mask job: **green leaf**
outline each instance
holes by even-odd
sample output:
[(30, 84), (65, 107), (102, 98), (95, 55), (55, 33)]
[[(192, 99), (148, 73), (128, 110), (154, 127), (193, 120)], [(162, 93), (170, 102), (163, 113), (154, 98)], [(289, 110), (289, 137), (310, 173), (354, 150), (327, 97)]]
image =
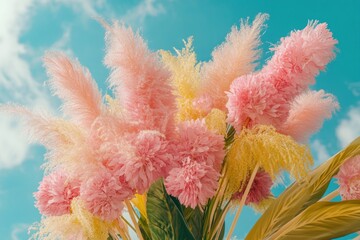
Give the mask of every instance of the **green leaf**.
[(149, 227), (152, 239), (157, 240), (164, 240), (162, 239), (173, 240), (181, 239), (184, 240), (195, 240), (194, 236), (191, 233), (179, 208), (173, 200), (167, 193), (163, 184), (162, 180), (158, 180), (158, 181), (152, 184), (147, 194), (147, 204), (146, 208), (149, 222)]
[(317, 202), (309, 207), (287, 224), (282, 227), (280, 231), (269, 237), (269, 239), (294, 240), (310, 239), (314, 240), (338, 238), (360, 230), (360, 200), (349, 200), (351, 201), (333, 202)]
[(144, 240), (150, 240), (152, 239), (150, 230), (148, 224), (146, 220), (143, 216), (141, 216), (138, 223), (139, 225), (139, 229), (140, 227), (141, 234)]
[(204, 214), (199, 208), (199, 207), (194, 208), (196, 209), (189, 208), (185, 208), (184, 211), (184, 216), (188, 226), (193, 235), (195, 239), (201, 239), (202, 237), (202, 233), (203, 229), (202, 228), (204, 224), (204, 217), (203, 219)]
[(322, 196), (326, 190), (331, 179), (338, 171), (340, 167), (347, 159), (359, 154), (360, 154), (360, 137), (353, 141), (350, 145), (338, 153), (326, 162), (314, 170), (309, 174), (308, 178), (302, 181), (298, 181), (294, 183), (283, 192), (268, 208), (253, 227), (246, 237), (247, 240), (256, 239), (264, 239), (274, 233), (282, 226), (295, 217), (310, 205), (318, 201)]

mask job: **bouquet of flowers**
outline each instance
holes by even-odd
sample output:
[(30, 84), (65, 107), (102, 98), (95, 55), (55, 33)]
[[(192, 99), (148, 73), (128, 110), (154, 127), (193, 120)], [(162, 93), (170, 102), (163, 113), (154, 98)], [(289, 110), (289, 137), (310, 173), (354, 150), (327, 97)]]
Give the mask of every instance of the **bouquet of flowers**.
[[(260, 70), (255, 70), (260, 54), (260, 38), (268, 15), (259, 13), (251, 24), (248, 20), (241, 21), (240, 28), (233, 27), (223, 43), (215, 49), (209, 62), (198, 63), (192, 45), (192, 38), (184, 41), (185, 47), (174, 54), (167, 51), (151, 52), (140, 35), (124, 25), (116, 22), (110, 25), (100, 20), (106, 31), (106, 52), (104, 63), (112, 71), (108, 80), (112, 93), (102, 96), (89, 71), (60, 52), (47, 53), (44, 60), (53, 93), (63, 101), (62, 110), (66, 118), (53, 117), (43, 113), (34, 113), (20, 106), (1, 106), (5, 110), (22, 115), (29, 126), (30, 137), (47, 147), (44, 177), (35, 195), (37, 207), (43, 216), (40, 223), (32, 225), (33, 239), (131, 239), (130, 232), (136, 233), (138, 239), (230, 239), (244, 204), (263, 213), (245, 239), (328, 239), (345, 235), (360, 230), (360, 151), (360, 138), (315, 169), (311, 170), (313, 161), (306, 143), (310, 135), (318, 130), (324, 121), (338, 109), (336, 97), (321, 90), (310, 90), (315, 78), (334, 57), (335, 40), (326, 23), (310, 22), (303, 30), (293, 31), (272, 48), (273, 55)], [(284, 170), (295, 180), (278, 198), (272, 195), (271, 188), (281, 177)], [(337, 177), (341, 187), (330, 195), (323, 197), (332, 177)], [(237, 212), (226, 237), (224, 228), (226, 214), (233, 209)], [(343, 200), (339, 202), (329, 202), (339, 193)]]

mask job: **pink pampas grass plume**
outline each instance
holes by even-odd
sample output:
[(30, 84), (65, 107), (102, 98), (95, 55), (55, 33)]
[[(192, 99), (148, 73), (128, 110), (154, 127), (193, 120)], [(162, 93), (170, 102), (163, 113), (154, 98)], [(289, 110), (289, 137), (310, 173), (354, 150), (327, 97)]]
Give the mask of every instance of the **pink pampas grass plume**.
[(296, 97), (292, 103), (290, 109), (288, 118), (283, 125), (278, 131), (286, 135), (289, 135), (299, 142), (303, 142), (307, 141), (311, 134), (317, 131), (321, 128), (323, 121), (330, 118), (333, 112), (339, 108), (339, 105), (336, 99), (333, 95), (325, 93), (323, 90), (318, 91), (308, 91)]
[(161, 63), (157, 55), (149, 51), (145, 42), (139, 35), (134, 33), (131, 29), (124, 26), (120, 26), (115, 22), (113, 26), (109, 26), (106, 33), (107, 52), (104, 60), (106, 65), (111, 69), (110, 86), (114, 88), (116, 95), (123, 107), (130, 120), (137, 123), (139, 130), (157, 130), (164, 134), (171, 134), (174, 129), (174, 122), (175, 100), (170, 83), (170, 74)]
[[(256, 66), (255, 62), (259, 59), (260, 51), (258, 48), (260, 44), (260, 35), (261, 31), (264, 27), (264, 21), (268, 18), (268, 14), (258, 14), (251, 25), (249, 25), (248, 20), (244, 21), (242, 19), (239, 30), (236, 26), (232, 27), (231, 31), (227, 36), (225, 41), (213, 51), (211, 61), (203, 64), (201, 69), (202, 81), (199, 95), (203, 98), (210, 98), (212, 106), (221, 110), (226, 110), (225, 106), (227, 98), (225, 91), (228, 91), (231, 83), (235, 78), (253, 71)], [(205, 111), (207, 109), (201, 109)]]
[(119, 173), (124, 176), (130, 187), (137, 190), (141, 194), (145, 192), (149, 188), (152, 183), (160, 178), (165, 176), (172, 163), (172, 156), (169, 152), (168, 146), (168, 142), (162, 134), (156, 131), (141, 131), (138, 135), (129, 135), (129, 141), (132, 146), (131, 154), (121, 162), (122, 166)]
[(44, 64), (51, 79), (50, 81), (50, 85), (55, 95), (56, 95), (63, 100), (63, 104), (62, 108), (65, 114), (74, 119), (76, 123), (85, 128), (90, 127), (95, 118), (101, 113), (102, 103), (101, 95), (97, 87), (96, 83), (91, 77), (91, 75), (88, 69), (82, 67), (78, 61), (72, 61), (62, 53), (58, 52), (54, 52), (52, 53), (47, 53), (44, 58)]
[[(271, 195), (271, 191), (270, 191), (273, 184), (273, 183), (270, 176), (265, 171), (259, 170), (256, 175), (253, 183), (251, 187), (248, 195), (245, 201), (245, 204), (248, 205), (252, 203), (254, 204), (258, 204), (263, 200), (267, 198)], [(236, 193), (231, 197), (234, 199), (241, 200), (242, 197), (245, 191), (246, 186), (248, 185), (246, 184), (248, 183), (244, 184), (245, 188), (240, 191)]]
[(75, 179), (70, 179), (63, 173), (59, 171), (56, 171), (44, 177), (39, 187), (37, 192), (33, 193), (36, 199), (36, 206), (39, 210), (41, 214), (48, 216), (57, 216), (70, 213), (70, 208), (72, 199), (79, 196), (80, 188), (80, 182)]
[(339, 188), (339, 192), (343, 200), (359, 200), (360, 198), (360, 155), (358, 155), (346, 161), (341, 167), (336, 177), (338, 180)]
[(284, 94), (289, 100), (303, 91), (307, 89), (309, 85), (315, 83), (315, 78), (319, 73), (320, 70), (324, 70), (327, 64), (335, 57), (334, 48), (338, 41), (333, 38), (331, 33), (327, 28), (327, 24), (325, 23), (318, 24), (318, 21), (311, 21), (303, 30), (293, 31), (288, 37), (282, 38), (279, 45), (273, 48), (274, 54), (262, 71), (267, 73), (269, 76), (269, 81), (271, 81), (278, 90), (280, 94)]
[(217, 188), (218, 184), (219, 173), (213, 168), (209, 166), (204, 163), (199, 163), (193, 160), (189, 157), (183, 161), (182, 166), (180, 167), (173, 168), (170, 172), (168, 176), (165, 180), (165, 184), (167, 192), (171, 195), (179, 199), (180, 203), (188, 207), (194, 208), (198, 205), (205, 205), (209, 198), (213, 197)]
[(131, 198), (133, 194), (132, 190), (125, 185), (120, 182), (118, 178), (114, 176), (108, 171), (103, 169), (99, 169), (99, 171), (94, 173), (93, 177), (82, 183), (80, 190), (80, 197), (84, 202), (87, 209), (93, 214), (106, 221), (112, 221), (120, 216), (124, 206), (123, 201)]
[(173, 149), (174, 161), (181, 165), (183, 160), (189, 157), (194, 161), (201, 163), (204, 163), (209, 166), (213, 167), (216, 171), (220, 171), (223, 159), (225, 155), (224, 146), (224, 139), (223, 135), (217, 134), (207, 129), (204, 120), (190, 120), (178, 124), (177, 135), (173, 141)]
[(250, 121), (250, 125), (259, 124), (269, 124), (279, 128), (288, 118), (290, 108), (290, 104), (296, 96), (308, 89), (309, 84), (313, 84), (315, 76), (319, 73), (334, 56), (334, 45), (338, 42), (332, 38), (332, 34), (327, 28), (326, 24), (317, 24), (317, 22), (310, 22), (306, 28), (300, 31), (294, 31), (287, 37), (281, 39), (281, 43), (273, 49), (275, 51), (274, 55), (264, 68), (259, 72), (239, 77), (233, 82), (227, 95), (229, 99), (227, 104), (228, 112), (228, 120), (238, 131), (243, 126), (245, 122)]

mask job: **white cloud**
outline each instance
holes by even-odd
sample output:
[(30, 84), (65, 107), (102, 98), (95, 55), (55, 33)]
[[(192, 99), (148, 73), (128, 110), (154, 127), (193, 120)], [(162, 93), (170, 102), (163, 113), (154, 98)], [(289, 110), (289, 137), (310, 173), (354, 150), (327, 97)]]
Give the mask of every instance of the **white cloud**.
[[(33, 107), (50, 108), (47, 94), (43, 90), (41, 83), (35, 80), (31, 72), (30, 66), (24, 58), (28, 52), (29, 48), (20, 42), (20, 37), (23, 31), (28, 27), (24, 24), (29, 22), (34, 1), (32, 0), (15, 0), (13, 1), (0, 1), (0, 14), (1, 18), (0, 25), (0, 47), (1, 51), (0, 66), (0, 103), (13, 102)], [(0, 146), (2, 146), (0, 154), (0, 169), (13, 167), (21, 163), (25, 158), (28, 147), (28, 143), (19, 126), (19, 123), (13, 118), (7, 117), (3, 112), (0, 116)]]
[[(26, 45), (19, 40), (25, 30), (30, 28), (31, 18), (35, 11), (35, 6), (42, 4), (47, 4), (47, 6), (54, 6), (62, 4), (66, 5), (83, 15), (92, 17), (97, 15), (96, 9), (105, 5), (103, 0), (92, 1), (82, 0), (58, 0), (54, 1), (44, 0), (13, 0), (11, 1), (0, 1), (0, 47), (1, 51), (0, 66), (0, 103), (5, 103), (12, 102), (24, 105), (33, 109), (39, 109), (51, 111), (51, 99), (48, 92), (44, 87), (43, 82), (46, 79), (35, 79), (32, 74), (32, 67), (25, 58), (32, 52), (31, 46)], [(19, 123), (15, 118), (11, 118), (2, 113), (0, 115), (0, 144), (1, 148), (0, 157), (0, 169), (12, 168), (22, 163), (26, 158), (27, 153), (29, 149), (29, 145), (24, 135)], [(54, 48), (64, 50), (68, 53), (72, 53), (68, 46), (71, 31), (70, 27), (65, 27), (63, 36), (53, 45)], [(34, 67), (40, 67), (40, 65)]]
[(356, 106), (351, 107), (347, 114), (346, 118), (341, 120), (336, 130), (336, 134), (342, 148), (348, 145), (351, 141), (360, 136), (360, 103)]
[(19, 234), (24, 232), (28, 229), (30, 225), (28, 224), (18, 224), (14, 226), (11, 232), (11, 240), (20, 240)]
[(143, 25), (145, 20), (148, 16), (152, 16), (153, 17), (165, 12), (165, 9), (163, 5), (155, 0), (143, 0), (133, 8), (128, 10), (122, 19), (125, 23), (132, 25), (134, 27), (138, 27)]
[(311, 146), (314, 152), (315, 157), (315, 161), (316, 165), (317, 165), (325, 161), (330, 158), (330, 154), (329, 154), (327, 149), (326, 146), (321, 143), (320, 140), (316, 139), (311, 144)]

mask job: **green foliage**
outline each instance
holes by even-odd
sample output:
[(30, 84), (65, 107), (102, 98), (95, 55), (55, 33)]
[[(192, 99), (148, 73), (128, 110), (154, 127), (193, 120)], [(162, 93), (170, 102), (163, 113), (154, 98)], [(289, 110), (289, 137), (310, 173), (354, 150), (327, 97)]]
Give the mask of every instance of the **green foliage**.
[(152, 240), (161, 240), (165, 239), (172, 240), (182, 239), (183, 240), (195, 240), (185, 220), (181, 210), (179, 206), (167, 193), (163, 184), (162, 179), (152, 184), (147, 194), (147, 202), (146, 209), (149, 221), (148, 224)]

